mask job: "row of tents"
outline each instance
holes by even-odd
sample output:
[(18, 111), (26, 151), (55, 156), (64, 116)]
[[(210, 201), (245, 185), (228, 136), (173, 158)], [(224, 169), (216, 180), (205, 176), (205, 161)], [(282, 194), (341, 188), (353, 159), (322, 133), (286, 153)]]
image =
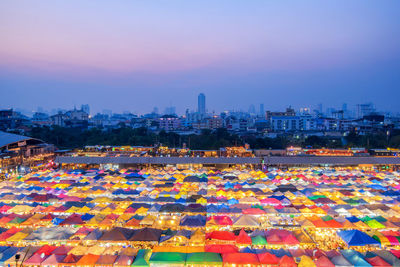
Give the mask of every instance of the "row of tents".
[[(229, 169), (218, 171), (206, 169), (192, 170), (160, 169), (130, 170), (45, 170), (0, 182), (0, 244), (23, 246), (43, 244), (45, 242), (83, 247), (94, 244), (102, 246), (107, 244), (153, 248), (168, 247), (178, 250), (189, 247), (203, 247), (197, 252), (232, 253), (254, 253), (254, 249), (267, 249), (281, 247), (314, 248), (328, 242), (317, 238), (316, 233), (324, 233), (326, 238), (335, 237), (348, 247), (367, 247), (374, 250), (400, 247), (400, 213), (399, 172), (363, 171), (349, 168), (335, 169), (308, 168), (308, 169), (275, 170), (267, 172)], [(226, 245), (237, 249), (230, 251), (208, 251), (204, 248), (216, 245)], [(188, 251), (176, 251), (187, 255)], [(240, 251), (246, 247), (250, 251)], [(332, 245), (329, 249), (337, 247)]]
[(114, 248), (110, 248), (100, 253), (92, 250), (93, 253), (79, 254), (72, 254), (74, 248), (63, 246), (52, 246), (47, 245), (39, 247), (0, 247), (0, 263), (4, 266), (117, 266), (252, 266), (311, 267), (316, 266), (320, 267), (341, 266), (379, 266), (383, 267), (390, 266), (400, 266), (400, 250), (387, 251), (383, 250), (370, 251), (362, 253), (352, 250), (329, 251), (311, 250), (261, 250), (254, 252), (236, 252), (232, 251), (221, 253), (209, 251), (182, 253), (175, 251), (153, 251), (149, 249), (142, 249), (138, 250), (130, 247), (121, 249)]

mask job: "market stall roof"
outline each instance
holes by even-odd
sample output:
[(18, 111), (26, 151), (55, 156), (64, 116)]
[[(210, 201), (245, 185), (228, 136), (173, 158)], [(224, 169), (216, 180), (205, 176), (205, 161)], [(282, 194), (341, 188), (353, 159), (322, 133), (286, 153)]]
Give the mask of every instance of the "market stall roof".
[(379, 241), (376, 240), (371, 237), (365, 233), (360, 231), (361, 230), (343, 230), (338, 232), (338, 234), (342, 239), (348, 246), (355, 246), (376, 245), (380, 245)]
[(197, 252), (195, 253), (191, 253), (187, 254), (186, 263), (187, 264), (204, 264), (206, 263), (212, 265), (222, 265), (222, 258), (220, 254), (219, 253), (205, 252)]
[(321, 255), (323, 256), (318, 257), (315, 261), (316, 266), (319, 267), (335, 267), (335, 265), (330, 261), (328, 257)]
[(184, 264), (186, 260), (186, 255), (185, 253), (173, 252), (156, 252), (151, 255), (149, 262), (151, 265), (156, 264), (154, 265), (161, 264)]
[(86, 254), (88, 255), (83, 255), (76, 263), (76, 265), (81, 266), (94, 266), (98, 259), (99, 259), (100, 255)]
[(98, 259), (95, 264), (97, 266), (113, 266), (113, 265), (116, 260), (118, 256), (119, 255), (101, 255)]
[(249, 264), (250, 265), (254, 264), (255, 265), (259, 265), (259, 261), (257, 255), (252, 253), (225, 253), (227, 254), (223, 254), (223, 262), (229, 264), (245, 265)]
[(67, 255), (53, 254), (41, 262), (41, 265), (46, 266), (58, 266), (66, 256)]
[(149, 266), (149, 259), (151, 254), (151, 250), (149, 249), (140, 249), (137, 254), (135, 259), (132, 265), (133, 266), (141, 266), (145, 267)]
[(157, 242), (159, 241), (162, 231), (163, 230), (153, 228), (149, 228), (145, 227), (147, 228), (143, 228), (136, 231), (129, 240), (132, 241), (140, 241)]
[(133, 235), (135, 231), (131, 229), (119, 227), (115, 227), (109, 231), (106, 231), (99, 239), (99, 240), (104, 241), (118, 241), (129, 240), (129, 238)]
[(275, 256), (275, 255), (268, 252), (263, 253), (257, 254), (258, 259), (261, 264), (273, 265), (277, 265), (279, 262), (279, 258)]
[(359, 252), (352, 250), (340, 250), (341, 254), (352, 264), (355, 266), (363, 266), (367, 267), (371, 266), (372, 267), (368, 262), (364, 260), (363, 256)]
[(35, 144), (44, 143), (42, 140), (25, 136), (14, 134), (2, 131), (0, 131), (0, 150), (2, 150), (2, 148), (15, 143), (22, 142), (31, 142)]

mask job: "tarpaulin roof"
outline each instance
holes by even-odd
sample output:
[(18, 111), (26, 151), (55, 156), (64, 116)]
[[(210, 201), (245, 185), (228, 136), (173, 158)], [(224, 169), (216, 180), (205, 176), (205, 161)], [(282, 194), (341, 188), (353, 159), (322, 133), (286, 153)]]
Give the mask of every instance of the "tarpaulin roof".
[(358, 230), (343, 230), (338, 232), (338, 234), (342, 239), (349, 246), (356, 246), (375, 245), (380, 245), (380, 243), (379, 242), (363, 232), (362, 232)]
[(186, 259), (186, 255), (185, 253), (171, 252), (156, 252), (152, 254), (149, 260), (149, 263), (152, 264), (178, 264), (185, 263)]
[(205, 252), (197, 252), (195, 253), (191, 253), (187, 254), (186, 263), (187, 264), (202, 264), (206, 263), (214, 265), (222, 265), (222, 258), (220, 254), (219, 253)]

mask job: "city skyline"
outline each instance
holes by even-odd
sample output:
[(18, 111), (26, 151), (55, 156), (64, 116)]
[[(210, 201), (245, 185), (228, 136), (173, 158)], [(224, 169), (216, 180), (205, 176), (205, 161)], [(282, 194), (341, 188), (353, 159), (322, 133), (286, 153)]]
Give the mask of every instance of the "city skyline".
[(264, 103), (259, 103), (257, 108), (253, 103), (246, 109), (229, 109), (219, 112), (208, 112), (206, 101), (204, 102), (205, 110), (204, 112), (199, 112), (200, 99), (200, 95), (206, 96), (201, 93), (198, 97), (197, 107), (191, 108), (187, 107), (183, 113), (176, 112), (176, 106), (166, 106), (164, 110), (162, 111), (156, 106), (147, 112), (133, 112), (130, 110), (124, 110), (120, 112), (110, 109), (104, 109), (100, 111), (92, 111), (90, 104), (84, 104), (74, 105), (73, 107), (46, 109), (40, 105), (31, 111), (15, 107), (0, 108), (0, 110), (13, 110), (29, 117), (37, 113), (42, 113), (51, 115), (72, 110), (81, 110), (92, 116), (98, 114), (103, 114), (111, 117), (114, 114), (129, 114), (141, 116), (151, 114), (184, 116), (189, 112), (190, 114), (197, 113), (204, 116), (217, 115), (224, 113), (238, 112), (247, 114), (258, 117), (265, 117), (268, 112), (282, 111), (288, 108), (293, 108), (297, 114), (319, 114), (325, 116), (332, 117), (336, 113), (343, 112), (344, 117), (353, 118), (359, 118), (368, 113), (375, 114), (382, 114), (396, 116), (400, 116), (400, 112), (392, 112), (384, 110), (380, 110), (376, 108), (375, 104), (371, 102), (353, 105), (348, 105), (348, 103), (342, 103), (342, 105), (336, 106), (324, 106), (320, 103), (312, 106), (302, 106), (298, 108), (288, 105), (281, 109), (265, 109)]
[(132, 114), (142, 116), (147, 114), (170, 115), (174, 115), (183, 116), (188, 113), (197, 113), (204, 116), (209, 115), (216, 115), (228, 112), (234, 112), (247, 113), (254, 116), (261, 117), (265, 117), (268, 111), (273, 111), (284, 110), (288, 108), (293, 108), (297, 114), (314, 114), (318, 113), (325, 116), (331, 116), (335, 113), (344, 111), (344, 117), (353, 118), (362, 117), (363, 112), (362, 109), (369, 111), (367, 113), (391, 115), (394, 116), (400, 116), (400, 112), (394, 112), (378, 109), (373, 102), (355, 104), (350, 106), (347, 102), (337, 106), (325, 106), (320, 103), (310, 106), (304, 106), (294, 107), (291, 105), (287, 105), (280, 109), (269, 109), (262, 103), (255, 103), (246, 108), (235, 108), (224, 110), (220, 112), (208, 111), (206, 101), (204, 102), (205, 112), (199, 112), (200, 99), (200, 95), (207, 97), (202, 93), (200, 93), (197, 98), (197, 106), (193, 107), (186, 107), (183, 112), (177, 112), (176, 107), (172, 105), (167, 105), (161, 112), (158, 106), (154, 106), (150, 111), (134, 112), (130, 110), (117, 111), (113, 109), (93, 110), (89, 104), (80, 103), (81, 104), (63, 108), (60, 107), (49, 109), (39, 106), (31, 110), (22, 109), (17, 107), (8, 107), (4, 108), (0, 107), (0, 110), (13, 110), (21, 113), (27, 116), (31, 116), (36, 113), (42, 113), (52, 115), (70, 110), (82, 110), (92, 116), (98, 114), (104, 114), (110, 116), (113, 114)]
[(118, 113), (128, 109), (135, 113), (148, 113), (155, 105), (161, 109), (174, 105), (181, 115), (187, 107), (196, 108), (195, 96), (202, 91), (207, 97), (208, 112), (219, 112), (233, 108), (247, 110), (250, 105), (263, 103), (266, 109), (280, 110), (290, 105), (296, 108), (321, 104), (325, 106), (354, 105), (373, 101), (378, 109), (399, 112), (397, 100), (400, 96), (400, 22), (397, 15), (400, 5), (398, 1), (373, 2), (357, 1), (339, 1), (296, 3), (272, 3), (257, 1), (251, 3), (226, 1), (193, 3), (181, 2), (166, 5), (135, 1), (97, 1), (94, 12), (94, 4), (71, 1), (64, 2), (26, 1), (19, 2), (7, 1), (0, 3), (0, 74), (0, 108), (15, 107), (33, 110), (40, 106), (49, 110), (59, 107), (66, 108), (88, 102), (94, 112), (111, 109)]

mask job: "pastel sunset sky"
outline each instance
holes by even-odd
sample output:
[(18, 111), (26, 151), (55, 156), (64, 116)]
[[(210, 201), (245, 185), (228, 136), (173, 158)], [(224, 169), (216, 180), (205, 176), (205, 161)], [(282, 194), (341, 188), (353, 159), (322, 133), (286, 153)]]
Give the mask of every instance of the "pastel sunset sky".
[(88, 103), (94, 113), (109, 108), (118, 113), (127, 110), (141, 114), (149, 112), (156, 106), (161, 110), (172, 104), (180, 114), (187, 108), (195, 110), (198, 93), (206, 93), (208, 110), (218, 112), (228, 109), (248, 109), (249, 105), (264, 103), (265, 109), (274, 110), (282, 109), (289, 105), (296, 107), (315, 107), (318, 103), (339, 108), (344, 103), (351, 105), (373, 101), (378, 109), (400, 112), (400, 0), (372, 1), (366, 0), (248, 1), (216, 0), (189, 1), (185, 0), (167, 1), (98, 0), (94, 1), (22, 0), (0, 2), (0, 108), (14, 107), (34, 110), (39, 106), (49, 110), (59, 107), (64, 109)]

